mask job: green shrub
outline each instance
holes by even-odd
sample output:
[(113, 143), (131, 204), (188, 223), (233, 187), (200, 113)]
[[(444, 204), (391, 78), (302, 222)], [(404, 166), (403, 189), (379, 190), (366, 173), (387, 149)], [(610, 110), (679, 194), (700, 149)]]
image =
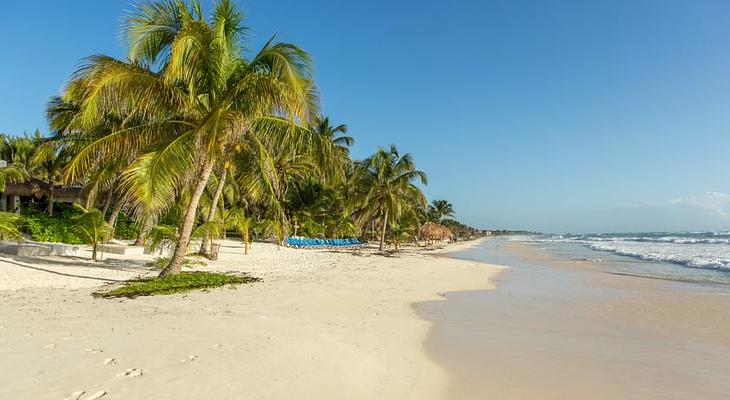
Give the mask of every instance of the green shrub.
[[(167, 267), (170, 262), (170, 257), (159, 257), (152, 261), (145, 263), (145, 267), (156, 270), (161, 270)], [(191, 268), (199, 267), (203, 267), (207, 265), (205, 262), (191, 259), (186, 257), (183, 262), (183, 266)]]
[(115, 224), (114, 233), (114, 237), (120, 239), (136, 239), (139, 232), (139, 228), (136, 222), (128, 216), (123, 212), (120, 212), (116, 220)]
[(260, 279), (246, 275), (235, 275), (207, 272), (198, 271), (194, 272), (183, 272), (179, 274), (160, 277), (145, 278), (126, 281), (123, 286), (106, 292), (98, 292), (94, 293), (94, 297), (111, 298), (123, 297), (134, 298), (139, 296), (162, 295), (186, 292), (198, 289), (206, 289), (231, 285), (251, 283)]
[(23, 230), (31, 235), (32, 239), (36, 241), (49, 242), (57, 242), (71, 244), (82, 244), (86, 242), (73, 231), (74, 222), (67, 213), (61, 213), (51, 217), (43, 213), (32, 210), (26, 214)]

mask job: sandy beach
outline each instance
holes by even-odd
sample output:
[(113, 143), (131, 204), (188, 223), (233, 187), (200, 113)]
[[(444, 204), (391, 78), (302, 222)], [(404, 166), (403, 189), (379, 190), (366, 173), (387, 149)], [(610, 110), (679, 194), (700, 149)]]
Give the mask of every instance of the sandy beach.
[[(412, 303), (441, 300), (443, 292), (491, 288), (490, 278), (502, 269), (488, 265), (433, 256), (410, 250), (391, 257), (377, 256), (366, 250), (357, 254), (319, 250), (303, 251), (256, 243), (248, 256), (243, 256), (240, 242), (224, 241), (219, 261), (211, 262), (204, 270), (247, 272), (263, 280), (252, 285), (179, 295), (110, 300), (91, 297), (92, 292), (109, 282), (157, 273), (143, 267), (149, 256), (139, 256), (131, 260), (109, 256), (100, 264), (77, 258), (34, 258), (0, 257), (0, 398), (65, 399), (162, 399), (287, 399), (438, 399), (446, 397), (452, 375), (429, 357), (422, 345), (432, 324), (417, 315)], [(474, 243), (463, 243), (453, 246), (468, 247)]]

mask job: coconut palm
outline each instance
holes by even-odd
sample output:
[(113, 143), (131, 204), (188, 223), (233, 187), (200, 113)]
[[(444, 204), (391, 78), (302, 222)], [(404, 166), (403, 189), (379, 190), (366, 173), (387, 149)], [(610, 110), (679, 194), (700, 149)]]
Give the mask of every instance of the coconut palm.
[(14, 163), (17, 159), (15, 156), (16, 149), (14, 146), (17, 138), (9, 137), (3, 134), (0, 134), (0, 160), (4, 161), (3, 166), (0, 166), (0, 192), (3, 192), (7, 183), (13, 183), (22, 181), (28, 177), (27, 170), (23, 165)]
[(37, 146), (41, 142), (42, 136), (38, 130), (32, 135), (24, 134), (23, 136), (7, 137), (7, 153), (8, 161), (23, 172), (27, 176), (31, 176), (36, 166), (33, 159), (33, 156)]
[(332, 126), (328, 117), (318, 116), (313, 124), (313, 128), (315, 132), (328, 138), (336, 145), (344, 151), (349, 154), (349, 148), (354, 145), (354, 138), (346, 135), (348, 130), (347, 125), (343, 124)]
[(314, 121), (311, 129), (318, 137), (326, 140), (331, 145), (326, 149), (321, 149), (315, 155), (315, 159), (323, 173), (331, 181), (341, 181), (344, 176), (346, 165), (350, 162), (349, 153), (350, 147), (354, 146), (354, 138), (347, 135), (348, 127), (344, 124), (333, 126), (330, 122), (329, 117), (317, 116)]
[(0, 192), (3, 192), (7, 183), (19, 182), (25, 179), (27, 175), (23, 169), (19, 168), (11, 164), (4, 167), (0, 167)]
[(296, 122), (310, 120), (310, 112), (316, 112), (316, 94), (311, 75), (311, 60), (305, 52), (294, 45), (270, 41), (249, 60), (242, 55), (242, 15), (229, 0), (216, 1), (210, 22), (203, 17), (199, 1), (186, 4), (182, 1), (164, 0), (139, 5), (128, 18), (124, 27), (129, 48), (127, 61), (101, 55), (91, 56), (74, 76), (70, 88), (82, 91), (83, 102), (78, 115), (71, 124), (71, 128), (82, 130), (97, 123), (104, 113), (127, 114), (137, 123), (93, 141), (83, 148), (69, 164), (66, 173), (68, 179), (78, 179), (98, 161), (114, 154), (141, 154), (123, 173), (121, 185), (128, 195), (130, 206), (142, 206), (146, 209), (166, 210), (180, 193), (189, 192), (189, 200), (170, 262), (160, 275), (176, 274), (180, 272), (196, 220), (199, 202), (215, 167), (220, 166), (226, 152), (254, 126), (267, 130), (285, 129)]
[(433, 200), (429, 206), (428, 212), (430, 217), (428, 219), (432, 222), (440, 222), (446, 217), (454, 217), (455, 213), (454, 209), (452, 204), (446, 200)]
[[(47, 118), (50, 126), (55, 132), (54, 136), (43, 144), (51, 149), (59, 148), (58, 155), (63, 155), (63, 160), (67, 163), (70, 158), (82, 151), (90, 144), (106, 136), (120, 131), (130, 126), (135, 126), (139, 121), (135, 120), (127, 113), (120, 114), (107, 111), (98, 117), (93, 125), (84, 126), (83, 131), (73, 124), (80, 114), (85, 95), (84, 80), (79, 80), (71, 83), (67, 89), (64, 97), (55, 96), (50, 99), (46, 111)], [(112, 209), (106, 222), (114, 228), (116, 220), (126, 203), (125, 193), (119, 187), (122, 172), (138, 156), (138, 152), (118, 152), (109, 155), (101, 162), (96, 163), (81, 177), (75, 183), (84, 184), (88, 195), (87, 207), (94, 204), (97, 193), (102, 192), (104, 196), (102, 215), (107, 215), (107, 210)], [(53, 161), (54, 151), (39, 155), (41, 160)], [(137, 214), (142, 215), (154, 214), (148, 210), (137, 209)]]
[(424, 196), (420, 190), (414, 183), (419, 182), (427, 185), (427, 176), (423, 171), (417, 170), (412, 155), (408, 153), (401, 155), (394, 144), (387, 150), (379, 148), (375, 154), (359, 163), (357, 183), (362, 189), (359, 200), (361, 206), (358, 212), (360, 221), (376, 218), (381, 220), (381, 228), (379, 250), (384, 250), (386, 232), (389, 222), (398, 223), (402, 215), (408, 212), (414, 212), (419, 204), (423, 205), (426, 201)]
[(250, 247), (250, 232), (253, 222), (253, 218), (247, 215), (245, 209), (242, 207), (234, 207), (226, 211), (225, 219), (227, 226), (236, 230), (241, 237), (244, 247), (244, 255), (247, 255)]
[(42, 142), (36, 149), (33, 156), (33, 163), (35, 166), (33, 173), (34, 177), (45, 180), (48, 186), (47, 211), (49, 216), (53, 216), (55, 197), (55, 186), (60, 182), (62, 171), (69, 159), (68, 153), (58, 140), (50, 139)]

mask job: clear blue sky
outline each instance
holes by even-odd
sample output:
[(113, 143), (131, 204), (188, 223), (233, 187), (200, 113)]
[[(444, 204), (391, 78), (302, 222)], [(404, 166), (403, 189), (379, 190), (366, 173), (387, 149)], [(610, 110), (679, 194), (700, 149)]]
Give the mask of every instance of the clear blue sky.
[[(414, 153), (418, 165), (429, 173), (431, 183), (425, 190), (430, 197), (452, 200), (461, 219), (477, 226), (533, 229), (552, 232), (652, 230), (730, 229), (730, 2), (726, 1), (440, 1), (240, 1), (251, 29), (250, 47), (256, 48), (272, 34), (303, 47), (313, 55), (325, 113), (339, 123), (347, 123), (357, 141), (354, 156), (363, 157), (380, 145), (397, 144), (401, 150)], [(4, 4), (4, 19), (0, 27), (0, 132), (47, 131), (43, 110), (49, 96), (57, 94), (82, 57), (95, 53), (124, 56), (118, 28), (123, 10), (131, 9), (127, 0), (15, 1)]]

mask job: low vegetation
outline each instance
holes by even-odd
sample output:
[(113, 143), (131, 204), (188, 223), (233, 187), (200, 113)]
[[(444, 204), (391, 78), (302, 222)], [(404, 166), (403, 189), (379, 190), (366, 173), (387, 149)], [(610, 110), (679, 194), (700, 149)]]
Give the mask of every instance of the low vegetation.
[(19, 229), (23, 232), (29, 234), (32, 240), (43, 242), (51, 242), (71, 244), (84, 244), (85, 240), (75, 233), (73, 229), (74, 223), (73, 218), (79, 215), (81, 212), (66, 204), (60, 204), (56, 206), (56, 211), (53, 216), (49, 216), (43, 211), (37, 209), (36, 207), (28, 206), (22, 209), (22, 213), (24, 216), (24, 224), (20, 225)]
[[(159, 270), (163, 270), (168, 265), (170, 261), (170, 257), (161, 257), (156, 259), (145, 264), (145, 267), (152, 269)], [(203, 267), (207, 265), (205, 262), (186, 258), (183, 263), (183, 267), (194, 268), (199, 267)]]
[(127, 281), (120, 287), (107, 291), (93, 293), (95, 297), (108, 298), (133, 298), (141, 296), (166, 295), (178, 293), (185, 293), (193, 290), (208, 289), (230, 285), (237, 285), (251, 283), (258, 281), (260, 279), (246, 275), (236, 275), (198, 271), (193, 272), (181, 272), (180, 274), (138, 279)]
[(17, 227), (22, 223), (22, 217), (13, 213), (5, 212), (0, 211), (0, 240), (4, 240), (8, 239), (15, 240), (21, 240), (22, 236), (20, 232)]

